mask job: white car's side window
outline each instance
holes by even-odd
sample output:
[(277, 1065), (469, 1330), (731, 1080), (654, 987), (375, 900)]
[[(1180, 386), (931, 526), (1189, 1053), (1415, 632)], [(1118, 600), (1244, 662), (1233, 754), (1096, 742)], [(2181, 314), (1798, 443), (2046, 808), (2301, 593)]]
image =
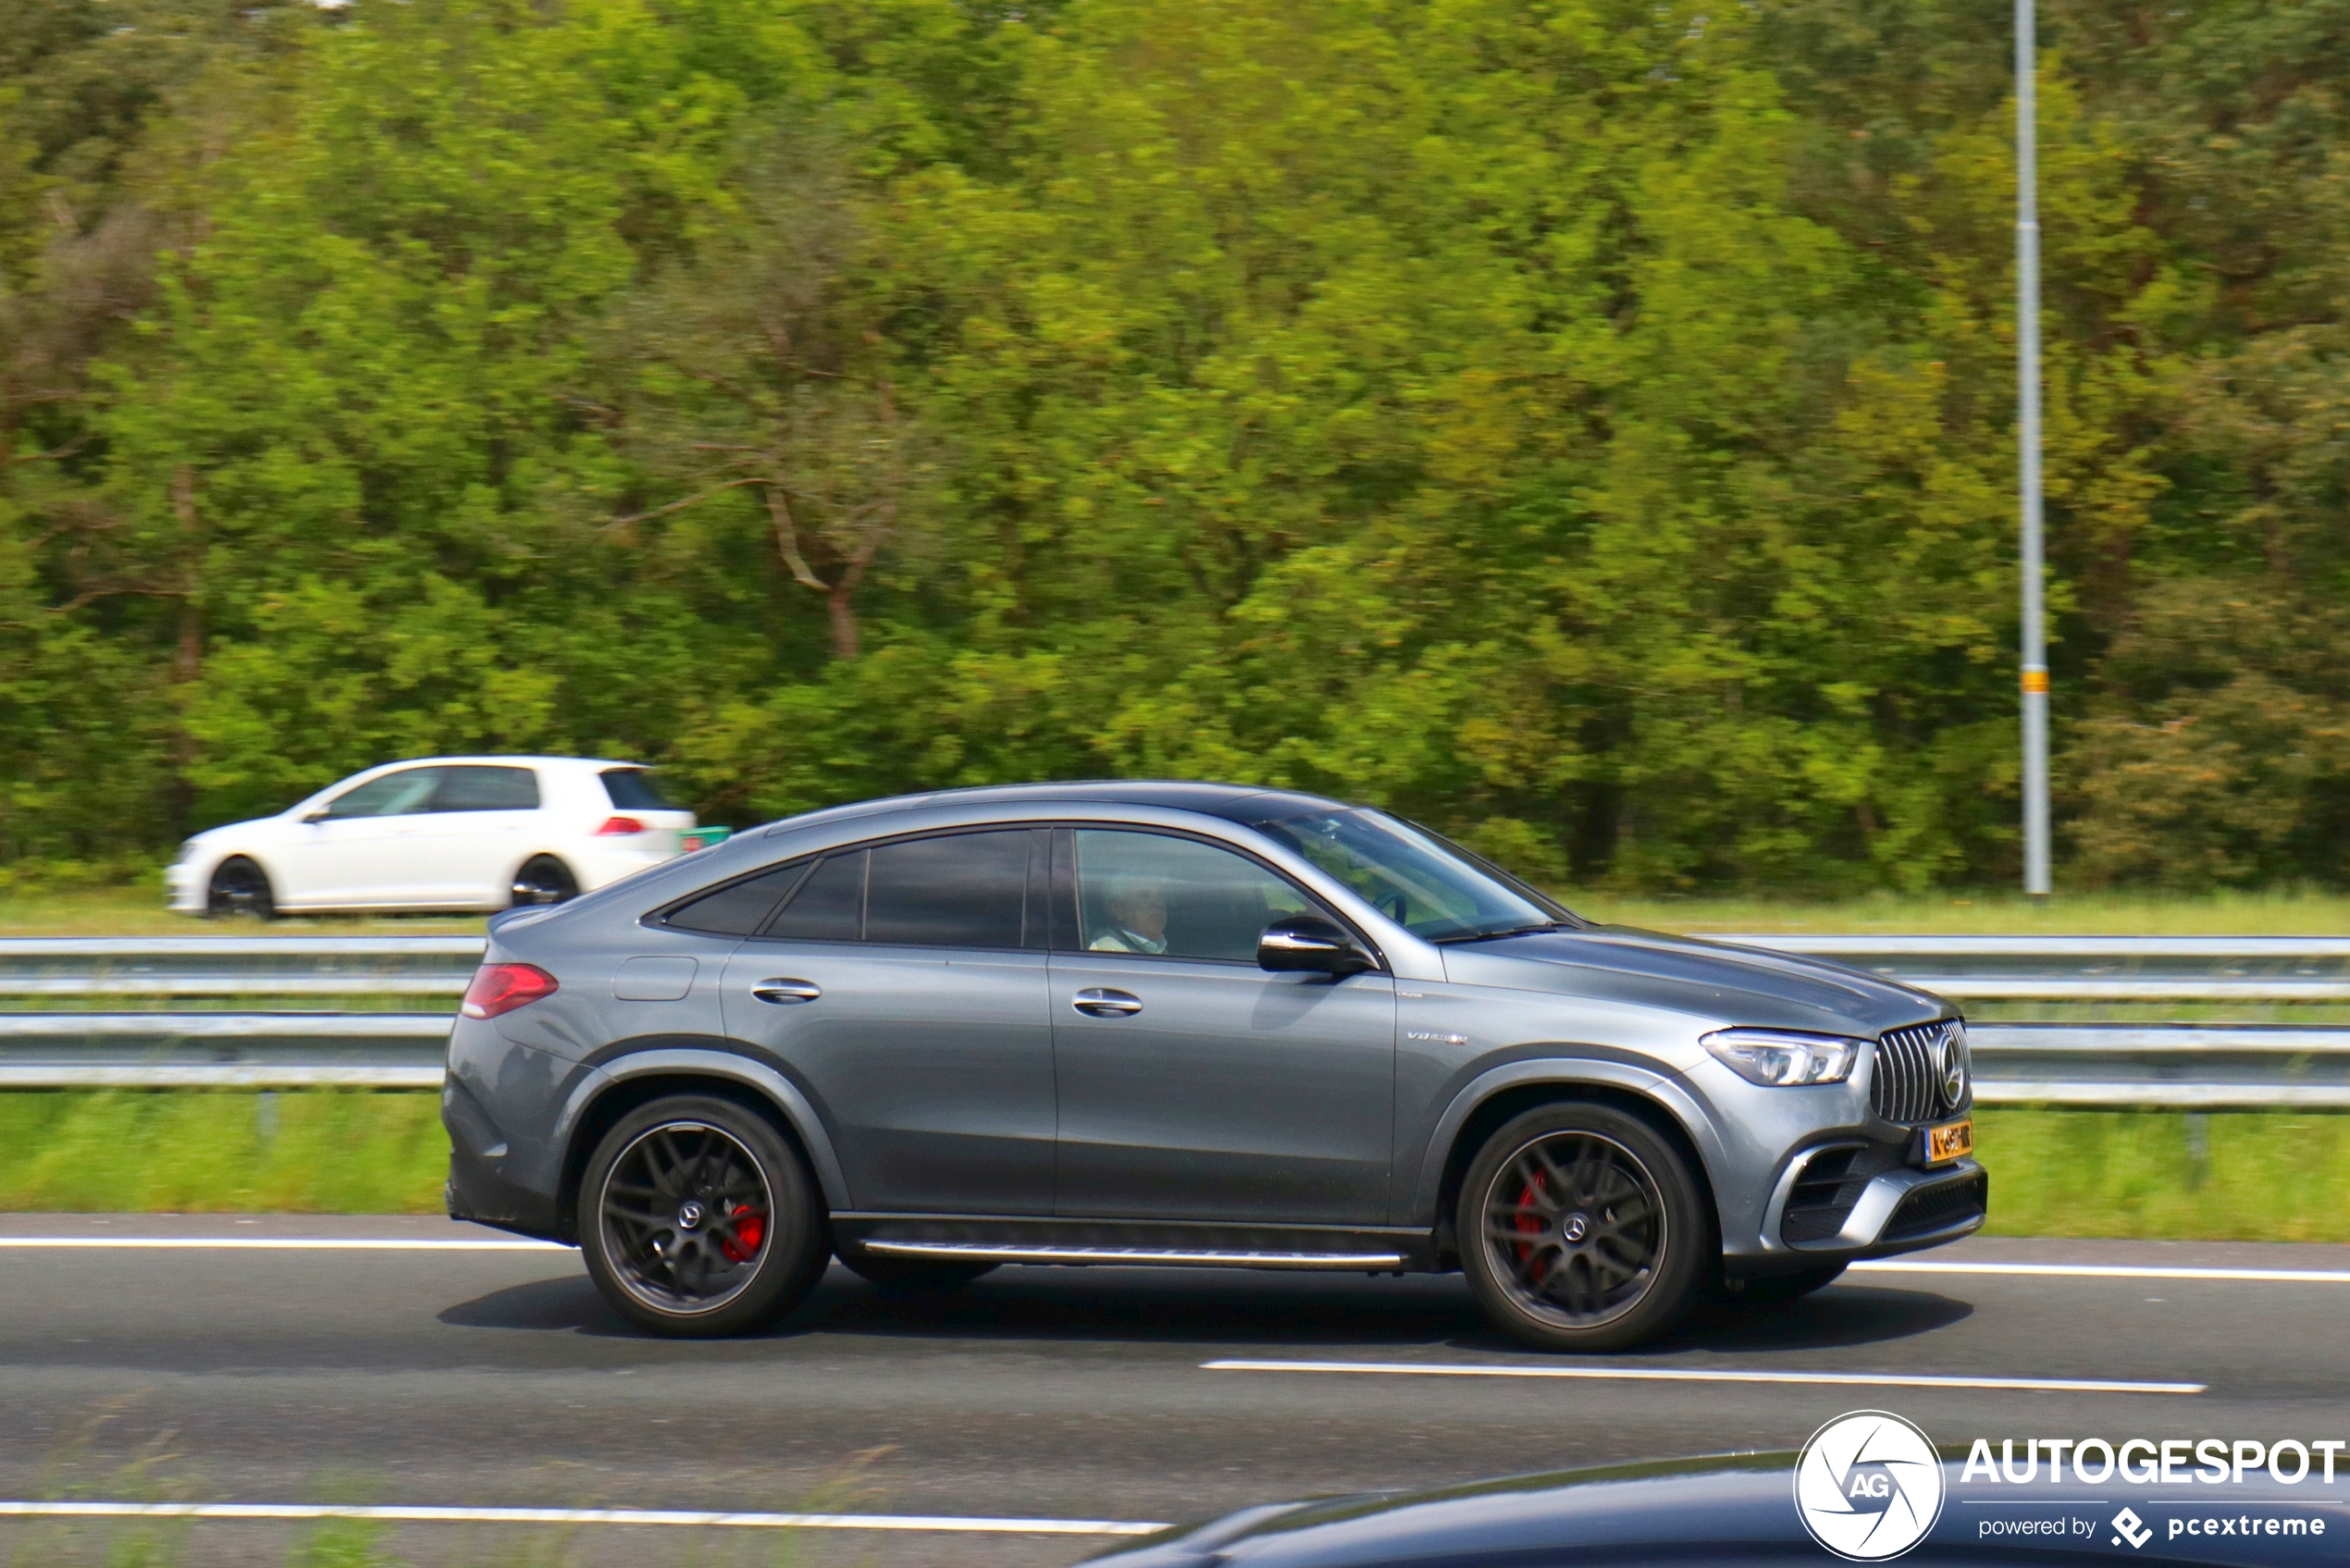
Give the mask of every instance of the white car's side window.
[(421, 768), (385, 774), (356, 786), (333, 799), (325, 809), (328, 820), (399, 815), (427, 811), (443, 770), (436, 768)]

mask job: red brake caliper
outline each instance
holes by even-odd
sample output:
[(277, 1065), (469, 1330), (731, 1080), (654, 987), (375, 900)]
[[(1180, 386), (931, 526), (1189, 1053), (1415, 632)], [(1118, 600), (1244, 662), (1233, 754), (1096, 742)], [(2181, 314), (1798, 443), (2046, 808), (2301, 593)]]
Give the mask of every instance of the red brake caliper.
[(736, 1205), (732, 1214), (732, 1235), (721, 1237), (721, 1249), (726, 1259), (736, 1263), (747, 1262), (757, 1253), (763, 1240), (765, 1223), (763, 1216), (754, 1212), (747, 1205)]
[[(1535, 1206), (1536, 1195), (1547, 1187), (1542, 1175), (1539, 1174), (1520, 1192), (1516, 1204), (1522, 1211)], [(1522, 1233), (1538, 1236), (1544, 1228), (1540, 1220), (1531, 1214), (1522, 1212), (1514, 1217), (1513, 1228)], [(1532, 1248), (1522, 1247), (1518, 1249), (1519, 1261), (1522, 1265)]]

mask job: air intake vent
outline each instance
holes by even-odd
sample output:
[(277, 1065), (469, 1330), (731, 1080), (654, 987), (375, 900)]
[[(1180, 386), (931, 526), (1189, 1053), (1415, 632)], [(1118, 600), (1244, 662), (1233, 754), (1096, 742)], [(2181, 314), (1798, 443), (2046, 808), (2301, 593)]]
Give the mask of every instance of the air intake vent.
[(1875, 1044), (1870, 1092), (1873, 1110), (1886, 1120), (1912, 1125), (1939, 1120), (1971, 1105), (1971, 1069), (1962, 1028), (1953, 1019), (1886, 1031)]

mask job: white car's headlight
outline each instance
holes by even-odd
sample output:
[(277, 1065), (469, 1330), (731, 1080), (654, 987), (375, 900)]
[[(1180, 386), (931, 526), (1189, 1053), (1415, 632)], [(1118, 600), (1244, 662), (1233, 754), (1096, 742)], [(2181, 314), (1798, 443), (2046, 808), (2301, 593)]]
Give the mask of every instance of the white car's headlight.
[(1862, 1042), (1852, 1039), (1757, 1028), (1733, 1028), (1708, 1033), (1700, 1042), (1715, 1057), (1749, 1081), (1764, 1086), (1789, 1086), (1839, 1082), (1849, 1077)]

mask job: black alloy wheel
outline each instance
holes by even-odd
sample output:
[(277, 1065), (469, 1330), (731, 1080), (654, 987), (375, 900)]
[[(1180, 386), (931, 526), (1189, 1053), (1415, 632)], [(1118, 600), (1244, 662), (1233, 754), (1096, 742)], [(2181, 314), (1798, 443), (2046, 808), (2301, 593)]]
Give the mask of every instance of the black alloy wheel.
[(517, 907), (559, 905), (577, 896), (579, 890), (575, 877), (561, 860), (551, 856), (537, 855), (526, 860), (515, 874), (511, 890), (511, 907)]
[(1846, 1272), (1847, 1263), (1836, 1262), (1796, 1272), (1749, 1278), (1731, 1298), (1733, 1303), (1757, 1307), (1775, 1306), (1794, 1302), (1831, 1284)]
[(247, 917), (267, 921), (277, 917), (273, 891), (266, 871), (247, 857), (236, 856), (224, 860), (213, 872), (208, 884), (205, 911), (207, 918), (216, 920)]
[(600, 1141), (582, 1183), (577, 1231), (589, 1273), (607, 1301), (643, 1327), (673, 1337), (717, 1337), (755, 1328), (797, 1307), (819, 1278), (830, 1251), (809, 1176), (797, 1154), (766, 1118), (731, 1101), (692, 1094), (661, 1099), (625, 1117)]
[(852, 1246), (843, 1248), (838, 1256), (849, 1270), (884, 1292), (912, 1296), (944, 1295), (962, 1289), (997, 1267), (993, 1263), (878, 1255)]
[(1548, 1350), (1593, 1352), (1618, 1350), (1664, 1333), (1688, 1312), (1710, 1276), (1716, 1247), (1697, 1184), (1680, 1153), (1644, 1120), (1605, 1105), (1563, 1103), (1537, 1108), (1514, 1119), (1488, 1139), (1465, 1180), (1457, 1222), (1463, 1269), (1490, 1318), (1522, 1340)]

